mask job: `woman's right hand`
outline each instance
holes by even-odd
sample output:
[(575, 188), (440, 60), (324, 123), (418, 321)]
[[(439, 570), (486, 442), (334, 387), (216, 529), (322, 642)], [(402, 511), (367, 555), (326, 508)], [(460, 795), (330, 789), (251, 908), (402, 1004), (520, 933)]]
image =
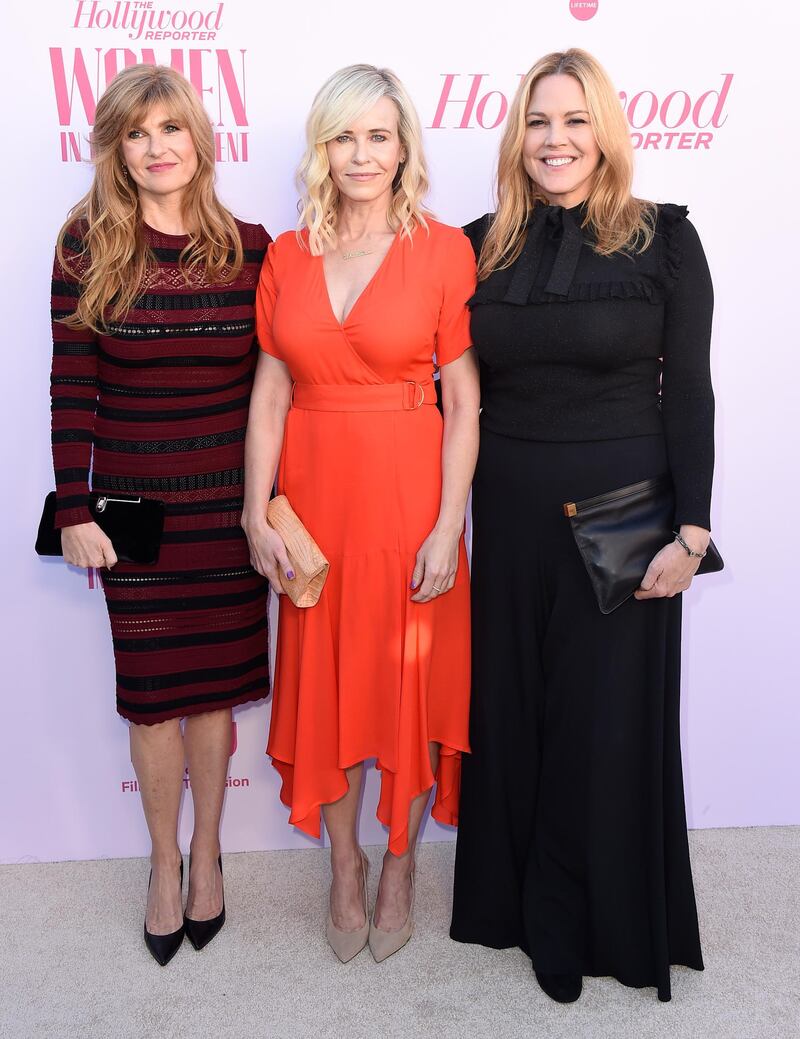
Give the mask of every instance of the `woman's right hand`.
[(61, 531), (62, 552), (65, 563), (84, 568), (112, 568), (118, 560), (111, 541), (94, 521), (65, 527)]
[(242, 525), (248, 540), (251, 564), (257, 572), (268, 579), (274, 592), (279, 595), (284, 593), (280, 578), (281, 571), (290, 582), (295, 576), (291, 566), (283, 539), (262, 517), (250, 520), (243, 516)]

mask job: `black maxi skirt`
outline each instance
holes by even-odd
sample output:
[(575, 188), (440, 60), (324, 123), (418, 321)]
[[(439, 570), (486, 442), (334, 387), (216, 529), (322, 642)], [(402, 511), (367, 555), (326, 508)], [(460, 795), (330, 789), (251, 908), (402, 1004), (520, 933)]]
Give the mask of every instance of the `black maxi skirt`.
[(662, 436), (591, 442), (549, 443), (519, 440), (483, 431), (473, 493), (473, 681), (470, 729), (471, 754), (464, 756), (451, 938), (498, 948), (521, 946), (538, 972), (615, 977), (627, 986), (656, 986), (660, 1000), (670, 999), (670, 963), (703, 969), (686, 829), (679, 726), (681, 598), (628, 602), (607, 617), (600, 613), (562, 506), (669, 470)]

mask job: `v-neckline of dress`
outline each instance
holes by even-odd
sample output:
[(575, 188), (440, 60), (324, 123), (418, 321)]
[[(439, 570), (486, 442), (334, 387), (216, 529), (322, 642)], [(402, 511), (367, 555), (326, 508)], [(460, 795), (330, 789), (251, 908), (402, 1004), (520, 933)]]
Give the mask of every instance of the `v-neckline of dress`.
[(321, 276), (324, 293), (327, 301), (328, 309), (332, 319), (339, 329), (344, 330), (349, 320), (359, 305), (362, 299), (369, 291), (386, 265), (402, 233), (399, 229), (395, 234), (390, 245), (377, 268), (357, 297), (350, 308), (340, 321), (336, 315), (331, 298), (324, 267), (324, 254), (319, 256)]

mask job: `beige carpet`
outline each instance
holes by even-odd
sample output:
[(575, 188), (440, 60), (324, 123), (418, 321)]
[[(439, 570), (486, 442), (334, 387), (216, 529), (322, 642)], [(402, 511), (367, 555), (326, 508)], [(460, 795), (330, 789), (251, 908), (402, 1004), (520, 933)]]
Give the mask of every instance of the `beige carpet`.
[[(323, 938), (328, 869), (327, 853), (316, 850), (228, 855), (225, 860), (228, 924), (208, 948), (197, 954), (186, 941), (167, 968), (160, 968), (144, 949), (141, 934), (147, 867), (142, 859), (0, 867), (3, 913), (0, 946), (0, 1036), (4, 1039), (103, 1039), (168, 1039), (172, 1037), (371, 1039), (428, 1037), (470, 1039), (800, 1039), (800, 827), (694, 832), (691, 839), (707, 971), (673, 970), (673, 1002), (660, 1005), (653, 990), (630, 990), (609, 979), (587, 979), (580, 1002), (564, 1007), (549, 1001), (535, 984), (527, 959), (519, 950), (495, 951), (450, 942), (448, 932), (453, 846), (446, 844), (425, 845), (419, 852), (417, 933), (405, 949), (379, 966), (367, 950), (345, 966), (338, 963)], [(380, 848), (369, 849), (373, 867), (379, 863)]]

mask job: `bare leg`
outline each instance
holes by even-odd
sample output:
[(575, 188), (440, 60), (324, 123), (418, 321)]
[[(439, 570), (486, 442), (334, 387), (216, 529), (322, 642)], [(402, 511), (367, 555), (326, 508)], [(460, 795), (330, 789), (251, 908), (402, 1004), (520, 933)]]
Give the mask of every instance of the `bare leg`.
[(332, 883), (330, 893), (331, 914), (335, 928), (345, 931), (356, 931), (364, 925), (362, 868), (357, 832), (357, 819), (358, 805), (363, 776), (363, 763), (345, 770), (349, 786), (348, 792), (336, 802), (322, 807), (324, 820), (331, 842), (331, 857)]
[(184, 738), (194, 809), (194, 828), (191, 843), (191, 865), (186, 913), (191, 919), (201, 921), (214, 918), (221, 912), (223, 900), (223, 885), (218, 863), (220, 851), (219, 831), (231, 746), (232, 717), (230, 708), (189, 716), (185, 721)]
[[(374, 916), (376, 926), (382, 930), (393, 931), (402, 928), (409, 914), (411, 902), (411, 892), (410, 875), (414, 869), (416, 844), (418, 833), (431, 793), (429, 788), (411, 802), (409, 814), (408, 845), (403, 855), (397, 856), (387, 849), (384, 857)], [(429, 747), (432, 773), (436, 775), (439, 759), (439, 744), (431, 743)]]
[(184, 768), (184, 750), (179, 720), (173, 719), (155, 725), (131, 724), (130, 729), (131, 757), (138, 781), (145, 816), (152, 844), (151, 858), (152, 878), (147, 898), (146, 927), (150, 933), (158, 935), (169, 934), (179, 929), (182, 923), (182, 901), (179, 872), (181, 855), (177, 839), (177, 829)]

